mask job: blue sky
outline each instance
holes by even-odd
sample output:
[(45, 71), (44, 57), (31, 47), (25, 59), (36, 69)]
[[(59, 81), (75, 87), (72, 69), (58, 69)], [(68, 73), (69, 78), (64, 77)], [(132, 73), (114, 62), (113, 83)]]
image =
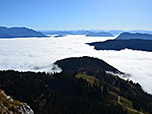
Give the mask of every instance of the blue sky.
[(152, 30), (152, 0), (0, 0), (0, 25), (9, 27), (16, 26), (23, 26), (36, 29), (37, 30), (65, 30), (82, 29), (86, 29), (109, 30), (114, 29), (133, 30), (137, 29), (148, 30)]

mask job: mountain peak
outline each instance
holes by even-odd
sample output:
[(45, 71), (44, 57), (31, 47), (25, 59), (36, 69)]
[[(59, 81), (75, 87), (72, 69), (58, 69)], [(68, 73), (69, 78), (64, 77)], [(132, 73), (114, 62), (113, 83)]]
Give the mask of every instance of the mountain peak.
[(35, 30), (24, 27), (13, 27), (9, 28), (5, 27), (0, 27), (0, 38), (12, 38), (27, 37), (45, 37), (47, 36), (43, 34), (43, 33), (35, 31)]
[(85, 56), (83, 57), (78, 57), (68, 58), (56, 61), (55, 64), (56, 64), (60, 67), (61, 67), (62, 70), (66, 72), (75, 72), (80, 73), (78, 72), (84, 73), (82, 72), (92, 73), (96, 73), (101, 71), (102, 72), (109, 71), (117, 73), (120, 72), (120, 71), (115, 68), (102, 60), (99, 60), (101, 59)]

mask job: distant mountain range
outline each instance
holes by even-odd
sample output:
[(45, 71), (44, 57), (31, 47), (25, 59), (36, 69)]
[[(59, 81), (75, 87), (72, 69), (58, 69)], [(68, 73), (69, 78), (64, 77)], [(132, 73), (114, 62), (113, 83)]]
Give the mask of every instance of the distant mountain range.
[(109, 30), (111, 31), (107, 31), (114, 35), (118, 35), (124, 32), (124, 30)]
[(53, 30), (55, 31), (51, 30), (53, 31), (41, 31), (42, 33), (50, 35), (84, 35), (88, 33), (90, 31), (86, 30), (67, 30), (63, 31)]
[(50, 35), (58, 35), (56, 34), (61, 35), (85, 35), (91, 32), (95, 33), (106, 32), (111, 34), (115, 36), (118, 35), (119, 35), (124, 32), (135, 33), (151, 34), (152, 34), (152, 31), (148, 30), (150, 31), (146, 30), (111, 30), (107, 31), (101, 30), (51, 30), (49, 31), (41, 31), (42, 33)]
[(105, 32), (102, 30), (98, 31), (100, 30), (71, 30), (67, 31), (42, 31), (44, 34), (55, 35), (63, 36), (68, 35), (86, 35), (87, 37), (91, 36), (89, 37), (112, 37), (114, 36), (110, 33), (109, 32)]
[(148, 34), (152, 34), (152, 31), (148, 30), (132, 30), (127, 32), (133, 33), (137, 33)]
[[(70, 35), (86, 35), (87, 37), (91, 36), (89, 37), (113, 37), (115, 35), (119, 35), (121, 33), (126, 32), (123, 30), (116, 30), (106, 31), (106, 32), (102, 30), (67, 30), (63, 31), (58, 30), (44, 31), (38, 32), (32, 29), (31, 29), (24, 27), (14, 27), (10, 28), (4, 27), (0, 27), (0, 38), (12, 38), (29, 37), (48, 37), (44, 34), (53, 35), (57, 35), (61, 36)], [(152, 31), (136, 30), (131, 30), (133, 31), (129, 31), (127, 32), (134, 33), (139, 33), (137, 32), (144, 34), (144, 35), (147, 34), (152, 34)], [(125, 36), (127, 36), (126, 34)]]
[(127, 49), (125, 48), (135, 50), (148, 51), (152, 51), (152, 40), (148, 40), (134, 39), (131, 39), (127, 40), (109, 40), (102, 42), (87, 43), (91, 46), (95, 46), (93, 47), (97, 50), (115, 50), (120, 51), (118, 50)]
[(129, 49), (135, 50), (148, 51), (152, 51), (152, 35), (148, 34), (136, 33), (124, 33), (120, 34), (115, 40), (109, 40), (102, 42), (87, 43), (91, 46), (95, 46), (93, 47), (97, 50), (121, 50), (126, 48)]
[(126, 32), (133, 33), (137, 33), (148, 34), (152, 34), (152, 31), (148, 30), (109, 30), (111, 31), (107, 31), (113, 34), (114, 35), (120, 35), (122, 33)]
[(115, 39), (117, 40), (121, 39), (122, 40), (135, 39), (139, 39), (148, 40), (152, 40), (152, 35), (148, 34), (138, 33), (133, 33), (125, 32), (121, 34)]
[(107, 32), (90, 32), (85, 35), (88, 37), (114, 37), (111, 33)]
[(36, 31), (28, 28), (22, 27), (14, 27), (10, 28), (4, 27), (0, 27), (0, 38), (13, 38), (28, 37), (46, 37), (46, 35), (42, 34), (44, 33), (38, 32)]

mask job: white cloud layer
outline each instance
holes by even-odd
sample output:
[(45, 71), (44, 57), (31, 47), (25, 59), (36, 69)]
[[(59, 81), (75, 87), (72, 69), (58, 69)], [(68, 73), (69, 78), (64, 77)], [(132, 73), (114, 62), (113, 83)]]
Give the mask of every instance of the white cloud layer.
[(138, 82), (143, 86), (144, 90), (148, 91), (148, 92), (152, 93), (152, 88), (151, 84), (152, 80), (152, 52), (134, 51), (126, 49), (121, 51), (97, 51), (92, 48), (94, 47), (84, 44), (86, 43), (98, 41), (103, 41), (107, 39), (108, 38), (100, 37), (86, 37), (82, 35), (70, 36), (71, 35), (61, 38), (38, 38), (6, 39), (0, 39), (0, 70), (6, 70), (10, 69), (22, 71), (42, 71), (53, 72), (52, 68), (56, 67), (55, 71), (60, 71), (62, 70), (53, 65), (53, 63), (57, 60), (69, 57), (89, 56), (96, 57), (97, 57), (104, 60), (105, 61), (118, 69), (123, 72), (128, 73), (132, 75), (129, 79), (134, 80), (132, 81)]

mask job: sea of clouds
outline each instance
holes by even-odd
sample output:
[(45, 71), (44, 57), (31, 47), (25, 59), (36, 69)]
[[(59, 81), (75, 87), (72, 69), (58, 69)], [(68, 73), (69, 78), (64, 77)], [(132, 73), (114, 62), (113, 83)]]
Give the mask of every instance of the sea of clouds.
[(127, 49), (120, 51), (102, 51), (104, 50), (98, 51), (94, 50), (94, 47), (84, 44), (87, 43), (98, 41), (104, 41), (108, 39), (114, 39), (114, 36), (113, 38), (97, 37), (86, 37), (83, 35), (70, 35), (65, 37), (55, 38), (52, 37), (48, 38), (28, 38), (6, 39), (0, 39), (0, 70), (6, 70), (11, 69), (9, 70), (29, 71), (33, 71), (37, 72), (39, 71), (44, 72), (42, 71), (49, 72), (59, 72), (62, 70), (53, 64), (56, 60), (59, 60), (64, 58), (73, 57), (88, 56), (100, 58), (121, 71), (127, 73), (131, 75), (129, 78), (135, 82), (139, 82), (142, 86), (144, 90), (149, 91), (147, 92), (152, 93), (152, 88), (151, 84), (152, 80), (152, 52), (136, 51), (131, 50)]

